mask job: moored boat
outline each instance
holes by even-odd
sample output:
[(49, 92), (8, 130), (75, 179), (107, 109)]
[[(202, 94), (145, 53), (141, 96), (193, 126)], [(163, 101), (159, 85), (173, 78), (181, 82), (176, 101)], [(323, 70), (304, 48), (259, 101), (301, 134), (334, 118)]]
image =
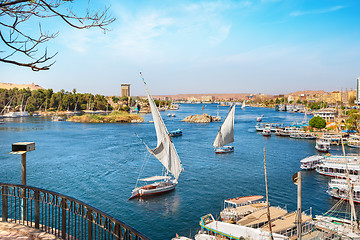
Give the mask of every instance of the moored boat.
[(269, 128), (265, 128), (262, 132), (262, 135), (266, 137), (270, 137), (271, 135), (271, 130)]
[(360, 160), (359, 156), (353, 156), (349, 155), (345, 157), (343, 156), (325, 156), (323, 160), (320, 162), (316, 168), (316, 171), (320, 174), (332, 177), (342, 178), (346, 178), (346, 168), (348, 168), (349, 174), (349, 178), (352, 179), (356, 179), (359, 177), (360, 165)]
[(296, 131), (298, 132), (291, 132), (289, 136), (291, 137), (289, 138), (302, 139), (313, 140), (317, 138), (317, 137), (314, 133), (301, 131)]
[[(202, 231), (198, 234), (203, 234), (203, 236), (195, 236), (195, 239), (199, 240), (212, 239), (207, 237), (210, 235), (220, 236), (222, 240), (223, 239), (234, 239), (238, 240), (243, 239), (270, 239), (270, 233), (262, 230), (244, 226), (223, 222), (215, 220), (211, 214), (201, 217), (200, 224)], [(287, 237), (279, 234), (273, 233), (271, 237), (275, 240), (290, 239)]]
[(312, 155), (314, 156), (307, 157), (301, 160), (301, 164), (300, 168), (304, 170), (310, 170), (315, 169), (320, 162), (324, 159), (324, 156), (316, 155)]
[(329, 139), (325, 138), (319, 138), (321, 139), (317, 139), (316, 142), (315, 149), (316, 149), (321, 152), (328, 152), (330, 149), (330, 143)]
[(259, 195), (255, 195), (253, 196), (247, 196), (235, 198), (228, 199), (224, 200), (224, 209), (220, 212), (221, 220), (225, 222), (236, 223), (237, 221), (250, 214), (261, 209), (266, 208), (267, 204), (266, 201), (263, 201), (263, 196)]
[[(331, 179), (328, 184), (328, 188), (327, 193), (331, 196), (335, 198), (342, 199), (349, 201), (349, 190), (348, 183), (346, 179), (340, 179), (334, 178), (336, 179)], [(360, 203), (360, 181), (357, 179), (350, 182), (353, 193), (353, 201), (357, 203)]]
[(347, 141), (347, 146), (353, 148), (360, 148), (360, 137), (359, 135), (355, 135), (353, 134), (351, 135), (350, 135)]

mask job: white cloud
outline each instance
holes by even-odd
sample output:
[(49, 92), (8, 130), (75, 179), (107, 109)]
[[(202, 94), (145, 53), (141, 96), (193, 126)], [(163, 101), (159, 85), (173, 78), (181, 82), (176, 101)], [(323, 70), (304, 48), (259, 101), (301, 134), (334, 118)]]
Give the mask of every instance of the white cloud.
[(290, 16), (294, 16), (295, 17), (305, 15), (316, 14), (320, 14), (332, 12), (339, 10), (343, 8), (345, 8), (345, 6), (334, 6), (334, 7), (322, 9), (313, 10), (305, 11), (297, 11), (290, 13)]

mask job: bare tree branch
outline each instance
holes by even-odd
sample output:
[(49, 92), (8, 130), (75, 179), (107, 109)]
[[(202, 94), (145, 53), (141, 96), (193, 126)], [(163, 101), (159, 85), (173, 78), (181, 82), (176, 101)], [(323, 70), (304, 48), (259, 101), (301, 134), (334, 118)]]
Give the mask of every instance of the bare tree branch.
[[(54, 33), (43, 32), (40, 21), (44, 21), (49, 18), (59, 18), (68, 25), (77, 29), (87, 29), (95, 27), (102, 29), (104, 32), (108, 31), (107, 26), (116, 20), (108, 15), (109, 8), (101, 9), (92, 13), (89, 8), (90, 0), (88, 1), (88, 5), (84, 16), (80, 16), (72, 11), (71, 6), (67, 7), (68, 5), (72, 4), (73, 0), (0, 0), (0, 39), (3, 43), (6, 49), (1, 48), (0, 55), (0, 61), (4, 63), (8, 63), (31, 68), (34, 71), (48, 70), (55, 62), (50, 62), (57, 53), (48, 57), (47, 49), (43, 50), (42, 44), (58, 36), (58, 32)], [(23, 25), (32, 18), (38, 19), (39, 23), (37, 27), (38, 31), (29, 30)], [(28, 62), (22, 62), (15, 59), (20, 59), (22, 55), (32, 60)], [(39, 50), (45, 52), (39, 56)]]

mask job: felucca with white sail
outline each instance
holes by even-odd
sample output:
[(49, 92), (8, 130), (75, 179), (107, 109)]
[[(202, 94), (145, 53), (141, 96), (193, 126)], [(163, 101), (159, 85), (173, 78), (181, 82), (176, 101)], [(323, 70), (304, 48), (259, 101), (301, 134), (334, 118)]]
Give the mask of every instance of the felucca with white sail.
[(154, 182), (140, 187), (135, 186), (129, 199), (150, 195), (162, 193), (175, 189), (176, 185), (177, 185), (179, 176), (182, 170), (183, 170), (180, 159), (175, 148), (168, 131), (162, 119), (158, 109), (155, 104), (153, 99), (150, 95), (143, 77), (140, 72), (140, 74), (145, 85), (145, 86), (151, 110), (157, 137), (157, 146), (155, 149), (151, 149), (144, 143), (149, 153), (159, 160), (165, 169), (164, 175), (160, 176), (154, 176), (141, 179), (138, 179), (137, 184), (139, 180), (140, 181), (148, 183), (149, 182)]
[(219, 130), (213, 143), (213, 145), (215, 149), (215, 153), (227, 153), (235, 151), (233, 146), (224, 146), (230, 143), (234, 142), (234, 129), (235, 109), (235, 105), (233, 105), (230, 110), (222, 125), (221, 125)]

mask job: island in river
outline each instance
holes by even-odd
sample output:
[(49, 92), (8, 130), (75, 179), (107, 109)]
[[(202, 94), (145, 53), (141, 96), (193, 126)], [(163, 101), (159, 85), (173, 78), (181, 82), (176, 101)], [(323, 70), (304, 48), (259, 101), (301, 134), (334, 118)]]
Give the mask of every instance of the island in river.
[(212, 122), (221, 121), (221, 117), (217, 117), (208, 115), (208, 114), (205, 113), (201, 115), (195, 114), (197, 115), (191, 115), (182, 120), (182, 121), (186, 122), (203, 123), (207, 123)]
[(144, 119), (138, 115), (134, 114), (130, 114), (126, 112), (120, 111), (114, 111), (108, 115), (89, 114), (85, 114), (80, 116), (73, 116), (66, 120), (68, 121), (84, 123), (129, 123), (140, 122), (144, 122)]

